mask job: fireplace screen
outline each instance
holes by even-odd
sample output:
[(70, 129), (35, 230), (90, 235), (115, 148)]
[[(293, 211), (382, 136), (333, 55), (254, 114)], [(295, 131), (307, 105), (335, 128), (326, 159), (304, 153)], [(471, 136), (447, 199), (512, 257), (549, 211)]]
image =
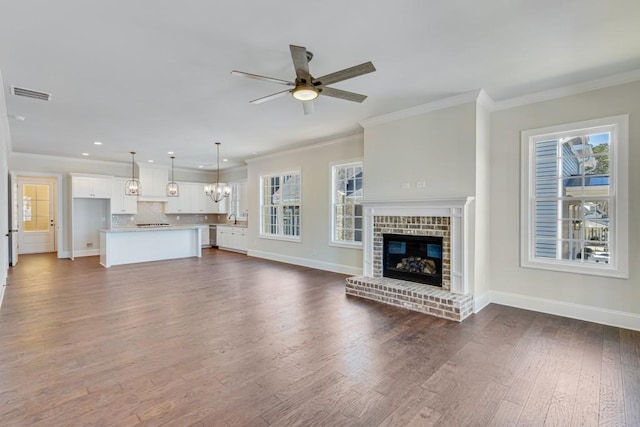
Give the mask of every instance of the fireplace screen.
[(442, 287), (442, 237), (408, 235), (388, 234), (383, 234), (383, 276), (393, 278), (438, 286)]

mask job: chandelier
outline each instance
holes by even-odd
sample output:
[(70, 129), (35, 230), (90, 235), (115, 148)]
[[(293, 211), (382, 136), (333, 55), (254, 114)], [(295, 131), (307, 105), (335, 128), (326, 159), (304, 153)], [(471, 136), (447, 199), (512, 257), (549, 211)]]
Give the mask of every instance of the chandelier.
[(167, 184), (166, 189), (166, 193), (167, 197), (178, 197), (179, 195), (179, 188), (178, 184), (174, 181), (174, 161), (175, 157), (171, 155), (171, 181)]
[(218, 203), (219, 202), (230, 195), (231, 189), (227, 185), (219, 183), (219, 171), (220, 173), (219, 158), (220, 142), (216, 142), (217, 159), (216, 182), (205, 186), (205, 195), (211, 198), (214, 202)]
[(125, 195), (133, 196), (137, 196), (140, 194), (141, 188), (139, 180), (135, 176), (135, 156), (136, 152), (129, 152), (132, 156), (132, 178), (125, 183)]

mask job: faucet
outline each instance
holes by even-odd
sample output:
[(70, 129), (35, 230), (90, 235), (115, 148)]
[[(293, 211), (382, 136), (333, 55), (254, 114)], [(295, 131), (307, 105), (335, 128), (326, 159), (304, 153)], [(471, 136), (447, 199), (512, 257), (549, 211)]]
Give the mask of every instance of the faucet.
[(230, 215), (229, 213), (228, 219), (230, 220), (232, 215), (234, 218), (234, 225), (237, 225), (237, 217), (235, 213), (231, 213)]

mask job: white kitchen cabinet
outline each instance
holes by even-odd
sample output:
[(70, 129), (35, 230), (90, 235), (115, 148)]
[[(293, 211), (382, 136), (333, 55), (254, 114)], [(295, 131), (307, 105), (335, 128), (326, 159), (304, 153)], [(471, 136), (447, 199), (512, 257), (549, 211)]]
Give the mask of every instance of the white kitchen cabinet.
[(211, 201), (209, 197), (205, 195), (204, 190), (205, 184), (201, 183), (193, 183), (193, 213), (207, 214), (212, 213), (216, 213), (211, 206), (208, 205), (208, 201)]
[(138, 163), (139, 177), (140, 185), (141, 189), (139, 197), (139, 201), (167, 201), (168, 199), (166, 195), (166, 186), (168, 183), (168, 167), (163, 165), (153, 165), (146, 163)]
[(179, 197), (171, 197), (167, 198), (167, 205), (165, 209), (165, 213), (170, 214), (204, 214), (227, 213), (224, 209), (226, 205), (226, 199), (218, 203), (213, 202), (210, 197), (206, 196), (204, 192), (205, 184), (201, 183), (183, 182), (178, 182), (179, 188)]
[(87, 198), (110, 199), (112, 191), (111, 188), (111, 177), (99, 175), (77, 174), (70, 174), (72, 183), (72, 194), (73, 198)]
[(217, 227), (217, 244), (220, 249), (226, 249), (241, 252), (247, 252), (248, 248), (247, 241), (247, 234), (246, 236), (247, 229), (243, 227), (238, 227), (219, 225)]
[(236, 236), (237, 236), (235, 241), (236, 245), (236, 248), (240, 251), (247, 252), (248, 250), (247, 232), (246, 228), (236, 228), (237, 232), (236, 231)]
[(111, 181), (111, 214), (137, 214), (137, 204), (138, 196), (125, 195), (125, 184), (130, 178), (113, 178)]
[(179, 197), (167, 197), (167, 205), (165, 209), (165, 213), (172, 214), (185, 214), (196, 213), (194, 206), (196, 194), (195, 183), (178, 182), (179, 188)]

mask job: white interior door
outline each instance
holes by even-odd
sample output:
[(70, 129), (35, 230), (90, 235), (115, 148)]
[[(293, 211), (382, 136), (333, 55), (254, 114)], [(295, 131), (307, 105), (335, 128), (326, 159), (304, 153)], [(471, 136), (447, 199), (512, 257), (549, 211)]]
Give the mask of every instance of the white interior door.
[(18, 184), (18, 235), (19, 245), (18, 252), (21, 254), (51, 252), (55, 252), (56, 228), (55, 208), (56, 182), (54, 178), (18, 177)]

